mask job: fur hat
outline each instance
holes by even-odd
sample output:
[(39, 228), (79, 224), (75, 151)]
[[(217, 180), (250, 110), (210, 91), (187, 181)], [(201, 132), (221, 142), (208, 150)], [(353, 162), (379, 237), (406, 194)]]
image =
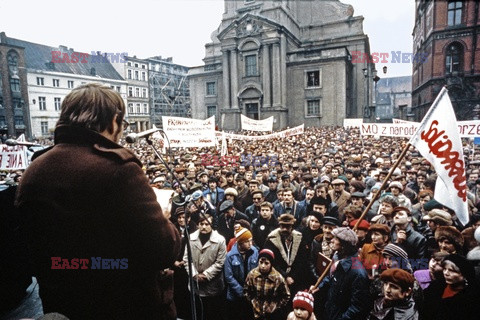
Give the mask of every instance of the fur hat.
[(413, 288), (414, 282), (415, 280), (413, 276), (408, 272), (398, 268), (391, 268), (393, 269), (388, 269), (382, 272), (380, 276), (380, 279), (384, 282), (390, 282), (394, 283), (398, 285), (405, 291), (409, 289), (409, 288)]
[(358, 242), (358, 238), (354, 231), (349, 228), (345, 227), (339, 227), (341, 228), (337, 228), (332, 231), (332, 234), (340, 240), (349, 244), (354, 247)]
[(443, 238), (447, 238), (453, 244), (454, 244), (458, 251), (459, 248), (463, 247), (464, 243), (464, 239), (462, 234), (455, 227), (449, 226), (441, 226), (436, 229), (435, 236), (435, 240), (438, 241)]
[(392, 187), (396, 187), (402, 191), (403, 190), (403, 186), (400, 182), (396, 181), (394, 181), (390, 183), (388, 187), (389, 190)]
[(229, 188), (227, 188), (224, 193), (226, 195), (232, 195), (236, 197), (238, 196), (238, 193), (236, 189), (231, 187)]
[(305, 291), (299, 291), (295, 296), (293, 299), (293, 308), (301, 308), (307, 311), (311, 314), (313, 313), (314, 303), (314, 299), (313, 295)]
[(236, 229), (235, 230), (235, 237), (238, 243), (244, 242), (249, 240), (252, 239), (252, 233), (247, 228), (239, 227)]
[(266, 258), (268, 260), (273, 264), (275, 257), (274, 252), (269, 249), (263, 249), (259, 252), (258, 259), (259, 261), (262, 258)]

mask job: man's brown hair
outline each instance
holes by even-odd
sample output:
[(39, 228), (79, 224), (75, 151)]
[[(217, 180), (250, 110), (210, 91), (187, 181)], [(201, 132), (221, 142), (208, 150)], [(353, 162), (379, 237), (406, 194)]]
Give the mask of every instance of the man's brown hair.
[(62, 103), (60, 117), (57, 123), (57, 127), (63, 125), (68, 125), (86, 128), (98, 132), (102, 132), (106, 130), (111, 133), (113, 133), (112, 121), (116, 115), (118, 115), (116, 121), (119, 127), (122, 128), (122, 123), (125, 113), (125, 105), (123, 100), (120, 95), (109, 87), (95, 83), (91, 83), (77, 87), (72, 90), (64, 99)]

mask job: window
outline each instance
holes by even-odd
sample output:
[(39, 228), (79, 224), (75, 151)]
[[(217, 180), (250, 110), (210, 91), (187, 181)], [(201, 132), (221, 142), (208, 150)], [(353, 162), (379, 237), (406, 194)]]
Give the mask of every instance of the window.
[(44, 84), (44, 78), (42, 77), (38, 77), (36, 78), (37, 80), (37, 85), (43, 86)]
[(138, 68), (139, 67), (138, 63), (135, 63), (135, 68)]
[(139, 71), (135, 71), (135, 80), (139, 80)]
[(61, 98), (59, 97), (55, 97), (54, 100), (55, 111), (60, 111), (61, 107)]
[(121, 91), (121, 87), (120, 86), (116, 86), (116, 91), (120, 93)]
[(16, 108), (20, 109), (22, 108), (22, 104), (20, 99), (17, 98), (13, 98), (12, 101), (12, 103), (15, 109)]
[(139, 114), (141, 113), (141, 108), (140, 103), (137, 103), (136, 106), (136, 113)]
[(247, 55), (249, 56), (245, 56), (245, 75), (248, 76), (256, 76), (257, 74), (257, 59), (256, 55)]
[(46, 110), (46, 97), (40, 97), (38, 98), (39, 106), (39, 110), (44, 111)]
[(140, 89), (139, 88), (135, 88), (135, 97), (140, 97)]
[(143, 112), (144, 114), (148, 114), (149, 113), (148, 110), (148, 105), (147, 104), (143, 104)]
[(146, 65), (144, 64), (142, 64), (142, 69), (146, 69)]
[(17, 77), (14, 77), (10, 78), (11, 91), (14, 92), (20, 92), (20, 80), (17, 75)]
[(459, 43), (454, 43), (449, 45), (446, 52), (446, 73), (460, 72), (462, 69), (463, 52), (462, 47)]
[(132, 87), (128, 87), (128, 96), (131, 97), (133, 96), (133, 88)]
[(133, 114), (134, 112), (133, 105), (134, 104), (130, 103), (128, 105), (128, 112), (129, 114)]
[(146, 81), (146, 72), (142, 72), (142, 81)]
[(42, 135), (47, 135), (48, 133), (48, 122), (44, 121), (42, 121), (41, 124), (41, 131)]
[(20, 126), (24, 125), (23, 116), (16, 116), (14, 117), (15, 125), (16, 126)]
[(207, 118), (209, 118), (216, 115), (216, 106), (207, 106)]
[(132, 79), (132, 70), (127, 70), (127, 75), (128, 79)]
[(306, 112), (306, 116), (308, 117), (315, 116), (319, 116), (321, 115), (320, 104), (320, 99), (313, 99), (311, 100), (307, 100), (307, 103), (306, 108), (307, 108)]
[(53, 86), (55, 87), (59, 87), (59, 79), (53, 79)]
[(68, 88), (72, 89), (73, 87), (74, 89), (74, 81), (70, 80), (68, 80), (67, 84), (68, 82)]
[(144, 88), (142, 90), (142, 96), (143, 98), (147, 98), (147, 90), (148, 89)]
[(0, 127), (2, 127), (6, 126), (6, 117), (4, 116), (0, 116)]
[(127, 62), (127, 66), (131, 66), (132, 65), (131, 62)]
[(449, 1), (448, 6), (448, 26), (453, 26), (461, 24), (462, 14), (462, 1)]
[(209, 96), (215, 96), (216, 94), (216, 82), (207, 82), (206, 85), (206, 95)]
[(320, 73), (317, 69), (316, 71), (310, 71), (306, 72), (307, 82), (307, 87), (319, 87), (320, 85)]

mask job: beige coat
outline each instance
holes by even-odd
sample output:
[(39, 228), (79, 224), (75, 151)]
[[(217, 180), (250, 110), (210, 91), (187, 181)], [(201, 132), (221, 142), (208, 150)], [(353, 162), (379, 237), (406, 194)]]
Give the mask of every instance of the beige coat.
[[(213, 231), (209, 240), (202, 246), (199, 236), (199, 229), (190, 235), (190, 242), (192, 253), (192, 270), (193, 276), (202, 273), (207, 277), (208, 281), (201, 283), (195, 288), (195, 292), (200, 296), (215, 296), (223, 293), (224, 286), (223, 273), (223, 268), (226, 256), (226, 245), (224, 237), (220, 235), (217, 231)], [(183, 260), (185, 263), (185, 267), (188, 274), (188, 261), (187, 250), (185, 249)]]

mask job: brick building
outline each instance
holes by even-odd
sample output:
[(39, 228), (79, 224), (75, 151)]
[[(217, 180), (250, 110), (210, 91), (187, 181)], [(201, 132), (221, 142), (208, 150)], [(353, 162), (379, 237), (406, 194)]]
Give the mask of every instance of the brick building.
[(458, 120), (468, 120), (479, 116), (480, 108), (480, 66), (479, 33), (480, 29), (479, 18), (479, 1), (417, 0), (415, 26), (413, 32), (413, 52), (418, 57), (425, 55), (426, 59), (419, 59), (413, 64), (412, 85), (412, 110), (415, 121), (420, 121), (428, 110), (443, 86), (447, 86), (455, 111)]

